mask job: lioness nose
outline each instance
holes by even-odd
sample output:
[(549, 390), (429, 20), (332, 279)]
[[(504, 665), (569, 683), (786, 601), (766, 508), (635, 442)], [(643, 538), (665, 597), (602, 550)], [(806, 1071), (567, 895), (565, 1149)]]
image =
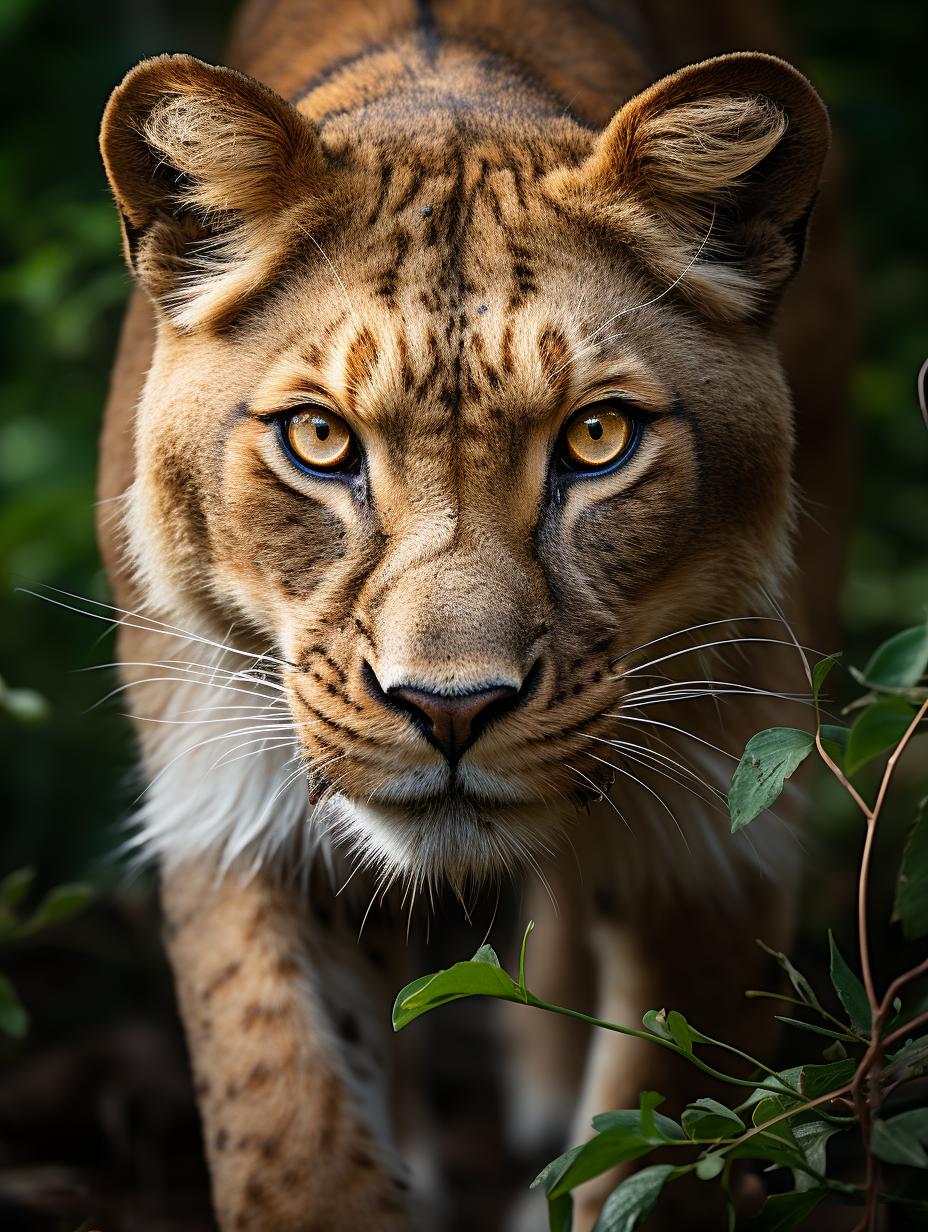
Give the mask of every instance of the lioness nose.
[(447, 695), (412, 687), (396, 686), (387, 691), (391, 702), (409, 711), (431, 743), (437, 747), (452, 764), (476, 741), (489, 722), (513, 707), (522, 691), (513, 686), (496, 686), (477, 689), (463, 694)]

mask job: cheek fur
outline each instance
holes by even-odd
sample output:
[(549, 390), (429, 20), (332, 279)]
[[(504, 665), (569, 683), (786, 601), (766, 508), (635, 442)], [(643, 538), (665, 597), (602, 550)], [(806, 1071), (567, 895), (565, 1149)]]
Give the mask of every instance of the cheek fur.
[(604, 497), (598, 480), (578, 480), (568, 498), (575, 508), (551, 508), (545, 519), (541, 542), (547, 545), (548, 571), (563, 587), (568, 578), (574, 594), (573, 607), (587, 607), (590, 615), (600, 616), (640, 596), (692, 552), (700, 533), (699, 480), (697, 459), (685, 433), (664, 424), (646, 427), (650, 439), (642, 448), (642, 470), (636, 474), (633, 461), (616, 491)]
[(252, 455), (237, 451), (227, 459), (223, 477), (221, 497), (211, 522), (224, 566), (237, 575), (250, 574), (263, 584), (278, 588), (286, 598), (298, 599), (310, 596), (331, 568), (345, 556), (349, 535), (341, 519), (319, 502), (290, 488)]

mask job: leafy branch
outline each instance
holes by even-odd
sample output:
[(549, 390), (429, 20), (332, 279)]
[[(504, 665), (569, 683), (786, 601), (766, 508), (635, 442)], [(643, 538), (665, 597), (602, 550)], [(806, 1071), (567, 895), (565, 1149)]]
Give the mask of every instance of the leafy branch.
[[(928, 1106), (898, 1107), (917, 1079), (928, 1074), (928, 1009), (905, 1013), (900, 995), (928, 971), (928, 957), (894, 979), (880, 997), (871, 966), (868, 921), (869, 881), (876, 833), (899, 761), (915, 734), (928, 727), (928, 622), (895, 636), (878, 649), (862, 672), (850, 671), (866, 692), (848, 711), (857, 715), (850, 727), (823, 724), (818, 698), (837, 659), (824, 659), (812, 666), (797, 643), (814, 701), (815, 731), (774, 727), (751, 737), (733, 777), (729, 798), (733, 833), (751, 823), (774, 803), (788, 779), (814, 750), (864, 816), (865, 828), (858, 874), (857, 921), (860, 977), (852, 970), (829, 933), (830, 977), (845, 1017), (827, 1011), (810, 983), (784, 953), (770, 950), (796, 994), (748, 990), (748, 997), (767, 997), (813, 1014), (820, 1022), (776, 1015), (786, 1025), (829, 1040), (824, 1061), (777, 1072), (736, 1046), (706, 1036), (676, 1010), (648, 1010), (640, 1028), (616, 1024), (536, 998), (525, 983), (525, 954), (531, 923), (523, 936), (517, 981), (504, 970), (491, 946), (482, 946), (471, 960), (414, 981), (398, 994), (392, 1016), (397, 1031), (427, 1012), (465, 996), (490, 996), (577, 1019), (599, 1028), (642, 1039), (679, 1056), (716, 1081), (751, 1090), (744, 1102), (731, 1108), (709, 1097), (686, 1106), (678, 1123), (655, 1111), (665, 1100), (658, 1092), (642, 1091), (638, 1109), (605, 1113), (593, 1119), (594, 1137), (553, 1160), (532, 1183), (547, 1194), (551, 1232), (569, 1232), (572, 1226), (572, 1190), (585, 1181), (659, 1150), (681, 1151), (681, 1162), (649, 1165), (624, 1178), (605, 1202), (593, 1232), (629, 1232), (649, 1216), (666, 1185), (688, 1174), (721, 1184), (729, 1208), (729, 1227), (762, 1232), (798, 1228), (826, 1198), (862, 1207), (855, 1232), (876, 1232), (879, 1208), (891, 1205), (928, 1216), (928, 1201), (909, 1186), (882, 1187), (881, 1164), (892, 1164), (903, 1173), (928, 1169)], [(928, 936), (928, 799), (920, 807), (902, 856), (892, 917), (910, 941)], [(731, 1167), (744, 1158), (792, 1171), (794, 1189), (769, 1197), (757, 1218), (739, 1222), (730, 1194)], [(833, 1136), (857, 1129), (866, 1171), (862, 1184), (851, 1184), (827, 1175), (827, 1145)], [(871, 806), (851, 779), (880, 756), (888, 756)], [(724, 1072), (700, 1055), (703, 1049), (719, 1050), (748, 1063), (756, 1077), (745, 1079)]]

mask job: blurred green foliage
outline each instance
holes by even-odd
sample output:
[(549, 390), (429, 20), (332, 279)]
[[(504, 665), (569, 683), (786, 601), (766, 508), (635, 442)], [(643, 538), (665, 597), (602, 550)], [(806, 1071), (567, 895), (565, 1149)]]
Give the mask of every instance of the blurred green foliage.
[[(145, 55), (181, 49), (218, 61), (232, 0), (98, 0), (91, 6), (56, 0), (0, 0), (0, 101), (4, 122), (0, 135), (0, 734), (3, 752), (0, 875), (28, 864), (39, 868), (38, 892), (82, 877), (122, 887), (57, 934), (52, 946), (24, 953), (11, 973), (34, 1019), (28, 1049), (73, 1040), (133, 1013), (175, 1027), (148, 894), (125, 887), (111, 854), (136, 791), (129, 733), (117, 701), (92, 709), (116, 683), (106, 671), (82, 671), (112, 658), (111, 630), (18, 591), (55, 587), (100, 600), (108, 597), (94, 542), (94, 473), (98, 428), (122, 308), (131, 285), (122, 262), (116, 221), (96, 149), (98, 122), (109, 93), (129, 66)], [(877, 8), (856, 0), (785, 0), (798, 57), (827, 100), (846, 152), (850, 223), (860, 261), (866, 331), (852, 384), (851, 409), (858, 431), (860, 468), (851, 563), (845, 598), (847, 659), (862, 666), (869, 650), (894, 629), (919, 622), (928, 594), (928, 440), (914, 402), (915, 373), (928, 348), (928, 273), (924, 235), (924, 143), (926, 107), (922, 67), (928, 9), (920, 0), (886, 0)], [(836, 783), (824, 778), (817, 788), (810, 848), (817, 890), (805, 899), (805, 927), (813, 955), (823, 927), (850, 920), (860, 827)], [(896, 858), (877, 863), (876, 898), (888, 920)], [(22, 1158), (62, 1158), (63, 1144), (32, 1147), (18, 1120), (10, 1142), (21, 1143)], [(911, 801), (886, 826), (886, 851), (895, 852)], [(95, 1167), (103, 1148), (82, 1123), (67, 1143), (85, 1143)], [(904, 961), (894, 940), (874, 960)], [(191, 1120), (184, 1152), (196, 1156), (196, 1126)], [(61, 1123), (57, 1106), (42, 1117), (45, 1128)], [(833, 305), (835, 330), (845, 329), (841, 305)], [(112, 1037), (99, 1043), (102, 1056), (114, 1053)], [(163, 1159), (149, 1143), (139, 1158)], [(170, 1173), (164, 1192), (184, 1187)]]
[[(876, 9), (861, 2), (791, 0), (785, 7), (803, 66), (825, 98), (846, 154), (849, 216), (861, 271), (866, 334), (851, 385), (851, 407), (858, 429), (859, 472), (852, 551), (844, 605), (846, 649), (860, 657), (896, 626), (918, 623), (928, 602), (928, 438), (917, 410), (914, 378), (928, 351), (928, 248), (924, 235), (925, 179), (923, 152), (927, 110), (923, 66), (915, 50), (928, 36), (928, 8), (914, 0), (892, 0)], [(835, 329), (842, 329), (841, 306), (835, 305)]]
[[(107, 595), (94, 544), (94, 465), (99, 419), (122, 306), (128, 291), (114, 216), (96, 150), (98, 120), (110, 90), (128, 66), (145, 54), (182, 49), (219, 59), (229, 0), (203, 0), (194, 7), (171, 0), (100, 0), (90, 8), (54, 0), (2, 0), (0, 38), (5, 69), (0, 81), (4, 123), (0, 144), (0, 621), (0, 675), (9, 689), (38, 692), (31, 724), (0, 706), (6, 823), (0, 831), (0, 871), (35, 863), (47, 882), (93, 873), (97, 882), (115, 874), (102, 871), (134, 792), (129, 736), (116, 703), (88, 712), (113, 683), (105, 673), (79, 670), (107, 661), (113, 644), (106, 628), (16, 591), (58, 587), (97, 599)], [(851, 393), (861, 461), (852, 556), (845, 603), (848, 648), (857, 661), (892, 628), (919, 620), (928, 594), (928, 504), (925, 488), (928, 442), (915, 405), (914, 376), (928, 346), (928, 279), (924, 239), (923, 153), (926, 112), (919, 51), (924, 45), (925, 7), (910, 0), (886, 0), (875, 28), (872, 6), (828, 0), (786, 5), (799, 58), (826, 97), (847, 152), (850, 219), (860, 258), (867, 325)], [(826, 784), (819, 799), (827, 831), (853, 855), (856, 835)], [(841, 305), (834, 305), (834, 329), (842, 329)]]
[(27, 863), (37, 865), (44, 883), (92, 871), (101, 880), (101, 857), (115, 846), (119, 826), (133, 795), (129, 733), (113, 705), (87, 713), (114, 683), (104, 673), (80, 671), (112, 658), (106, 627), (65, 612), (20, 592), (53, 586), (94, 598), (108, 597), (93, 538), (96, 441), (121, 311), (131, 285), (121, 255), (118, 228), (96, 147), (99, 120), (109, 92), (128, 68), (142, 56), (181, 48), (218, 58), (230, 4), (219, 0), (191, 5), (105, 0), (88, 7), (49, 0), (3, 0), (0, 4), (0, 98), (5, 119), (0, 145), (0, 628), (0, 674), (9, 689), (37, 691), (34, 719), (46, 722), (23, 724), (22, 708), (0, 707), (6, 823), (0, 831), (0, 872)]

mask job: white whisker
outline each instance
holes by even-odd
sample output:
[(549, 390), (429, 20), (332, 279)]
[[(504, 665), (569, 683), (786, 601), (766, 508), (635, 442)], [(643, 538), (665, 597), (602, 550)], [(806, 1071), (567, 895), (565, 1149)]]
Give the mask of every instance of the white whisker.
[[(793, 646), (793, 642), (783, 639), (744, 637), (717, 640), (686, 647), (651, 660), (643, 664), (628, 669), (619, 676), (627, 677), (635, 674), (646, 667), (650, 668), (683, 655), (727, 645), (763, 644), (787, 646)], [(810, 653), (819, 653), (813, 649)]]
[(651, 795), (671, 818), (685, 846), (689, 849), (689, 844), (683, 831), (675, 815), (666, 803), (651, 787), (629, 771), (603, 758), (591, 753), (586, 753), (585, 755), (602, 764), (631, 779)]
[(679, 726), (658, 720), (638, 717), (619, 712), (605, 716), (627, 722), (665, 728), (676, 732), (701, 744), (724, 757), (738, 762), (739, 759), (719, 746)]
[[(223, 645), (209, 638), (134, 612), (56, 588), (50, 588), (55, 593), (113, 612), (132, 617), (131, 621), (100, 615), (25, 588), (20, 588), (21, 592), (51, 604), (109, 625), (122, 626), (198, 644), (221, 650), (225, 653), (234, 654), (258, 662), (267, 661), (279, 666), (294, 666), (263, 652), (257, 653)], [(146, 621), (148, 624), (137, 624), (132, 621)]]

